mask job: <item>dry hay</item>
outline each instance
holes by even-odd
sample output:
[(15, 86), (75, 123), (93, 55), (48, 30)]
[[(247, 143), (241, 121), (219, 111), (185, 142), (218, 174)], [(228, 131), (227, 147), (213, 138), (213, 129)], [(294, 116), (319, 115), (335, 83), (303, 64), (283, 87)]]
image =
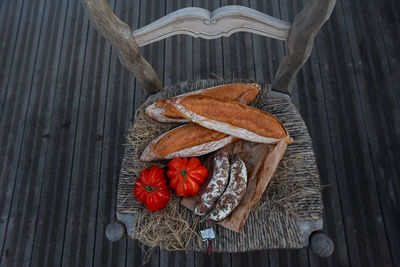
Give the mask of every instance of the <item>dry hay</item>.
[(150, 217), (146, 212), (139, 213), (137, 218), (141, 223), (136, 226), (136, 237), (149, 247), (153, 247), (157, 246), (169, 248), (171, 250), (180, 250), (189, 248), (189, 241), (194, 238), (199, 240), (199, 234), (195, 230), (199, 221), (198, 218), (190, 220), (187, 217), (188, 214), (183, 209), (179, 209), (176, 204), (181, 200), (176, 196), (172, 194), (172, 199), (163, 210), (153, 212)]

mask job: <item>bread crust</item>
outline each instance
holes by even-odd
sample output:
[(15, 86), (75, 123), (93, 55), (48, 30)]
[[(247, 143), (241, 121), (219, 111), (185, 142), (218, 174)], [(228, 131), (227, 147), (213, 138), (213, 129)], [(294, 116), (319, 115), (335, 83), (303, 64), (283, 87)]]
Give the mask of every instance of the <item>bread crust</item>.
[[(218, 86), (198, 90), (177, 96), (172, 99), (194, 95), (204, 95), (224, 99), (230, 100), (234, 100), (244, 104), (250, 104), (258, 94), (261, 88), (259, 84), (253, 83), (249, 84), (241, 83), (237, 83), (235, 84), (226, 84)], [(146, 114), (153, 119), (160, 122), (174, 122), (185, 123), (189, 121), (181, 115), (175, 108), (167, 104), (166, 100), (161, 100), (151, 105), (146, 108)]]
[(188, 119), (205, 127), (210, 129), (228, 134), (245, 140), (262, 143), (272, 144), (282, 140), (289, 144), (293, 142), (284, 126), (276, 117), (271, 114), (234, 101), (218, 99), (213, 97), (197, 95), (193, 95), (176, 99), (167, 100), (167, 102), (175, 108), (184, 116)]
[(238, 138), (219, 132), (208, 129), (194, 123), (189, 123), (173, 129), (161, 135), (148, 144), (141, 156), (140, 160), (145, 161), (149, 161), (163, 159), (170, 159), (178, 157), (195, 157), (210, 153), (223, 147), (239, 139)]

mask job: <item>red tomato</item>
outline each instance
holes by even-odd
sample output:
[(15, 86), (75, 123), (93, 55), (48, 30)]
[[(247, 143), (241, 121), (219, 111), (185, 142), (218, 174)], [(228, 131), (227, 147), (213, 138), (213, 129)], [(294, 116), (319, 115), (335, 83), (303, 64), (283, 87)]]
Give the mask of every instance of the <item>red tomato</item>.
[(200, 184), (204, 183), (204, 179), (208, 176), (208, 171), (206, 167), (202, 165), (200, 160), (196, 158), (186, 159), (188, 158), (176, 158), (169, 161), (167, 175), (170, 179), (169, 185), (175, 191), (178, 196), (186, 197), (189, 195), (195, 195), (199, 190)]
[(167, 186), (167, 181), (165, 178), (164, 170), (156, 166), (152, 166), (151, 168), (145, 169), (141, 172), (139, 178), (135, 181), (135, 185), (133, 189), (134, 196), (141, 202), (145, 204), (146, 208), (150, 211), (155, 211), (164, 208), (170, 198), (171, 193)]

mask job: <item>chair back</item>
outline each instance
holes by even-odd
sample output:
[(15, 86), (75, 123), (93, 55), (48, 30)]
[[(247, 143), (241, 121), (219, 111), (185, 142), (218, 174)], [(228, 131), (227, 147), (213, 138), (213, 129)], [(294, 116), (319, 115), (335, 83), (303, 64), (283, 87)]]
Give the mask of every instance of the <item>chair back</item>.
[(162, 88), (162, 83), (153, 68), (140, 54), (140, 47), (179, 34), (183, 34), (206, 39), (213, 39), (223, 37), (227, 37), (236, 32), (248, 32), (268, 37), (286, 41), (286, 54), (279, 66), (278, 70), (272, 83), (272, 90), (284, 93), (290, 94), (297, 73), (307, 60), (311, 53), (315, 36), (332, 13), (336, 0), (308, 0), (305, 6), (296, 16), (292, 24), (247, 7), (232, 5), (219, 8), (211, 12), (202, 8), (194, 7), (184, 8), (171, 13), (133, 32), (128, 25), (117, 18), (106, 0), (81, 0), (91, 21), (96, 28), (111, 44), (117, 50), (121, 63), (133, 74), (146, 90), (149, 95)]

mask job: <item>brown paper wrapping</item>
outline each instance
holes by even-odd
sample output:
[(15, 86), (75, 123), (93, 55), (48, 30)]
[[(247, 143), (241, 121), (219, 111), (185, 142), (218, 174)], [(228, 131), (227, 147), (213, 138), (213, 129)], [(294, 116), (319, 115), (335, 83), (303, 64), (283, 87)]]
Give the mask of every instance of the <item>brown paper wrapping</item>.
[[(226, 218), (218, 223), (222, 226), (236, 232), (240, 232), (244, 225), (251, 210), (257, 203), (260, 199), (271, 179), (286, 149), (287, 145), (284, 141), (280, 141), (276, 144), (267, 144), (257, 143), (241, 140), (226, 147), (229, 154), (232, 155), (236, 155), (243, 160), (246, 165), (248, 176), (248, 181), (246, 193), (241, 201), (234, 211)], [(182, 199), (181, 204), (187, 208), (193, 211), (198, 201), (196, 196)]]

